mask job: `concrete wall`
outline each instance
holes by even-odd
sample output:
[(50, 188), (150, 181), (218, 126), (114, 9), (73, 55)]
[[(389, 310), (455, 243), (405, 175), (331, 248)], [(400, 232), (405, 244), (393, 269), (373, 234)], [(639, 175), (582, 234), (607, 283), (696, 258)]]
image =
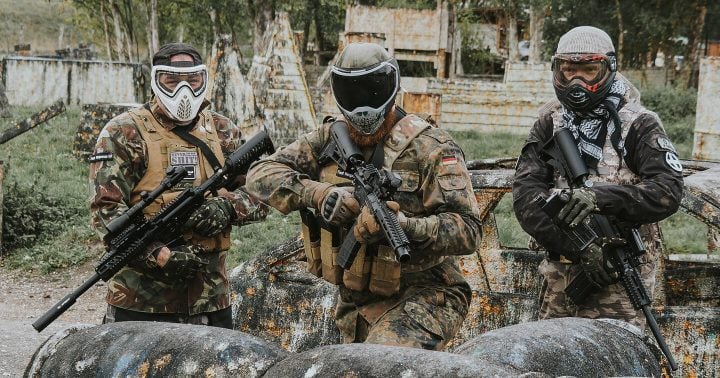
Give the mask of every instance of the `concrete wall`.
[(720, 145), (720, 112), (717, 111), (720, 109), (720, 57), (706, 57), (701, 60), (700, 64), (699, 83), (697, 101), (695, 130), (694, 131), (694, 142), (692, 154), (693, 159), (720, 161), (720, 150), (716, 147)]
[(2, 78), (10, 105), (31, 106), (47, 106), (59, 99), (63, 99), (67, 105), (79, 105), (89, 103), (112, 102), (143, 102), (144, 82), (142, 75), (142, 65), (133, 63), (106, 62), (100, 61), (76, 61), (39, 58), (7, 57), (2, 60)]

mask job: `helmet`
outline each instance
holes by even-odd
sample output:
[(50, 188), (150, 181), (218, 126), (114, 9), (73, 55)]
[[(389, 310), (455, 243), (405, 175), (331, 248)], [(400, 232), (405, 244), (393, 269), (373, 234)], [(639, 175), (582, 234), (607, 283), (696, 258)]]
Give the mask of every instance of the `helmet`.
[(331, 84), (333, 96), (341, 112), (352, 127), (362, 134), (367, 135), (372, 135), (379, 129), (394, 104), (394, 100), (399, 88), (400, 77), (398, 63), (382, 46), (372, 43), (350, 43), (342, 52), (337, 61), (331, 68)]
[(617, 70), (617, 64), (612, 39), (603, 31), (594, 27), (582, 26), (571, 30), (561, 37), (555, 54), (552, 58), (553, 86), (559, 101), (570, 110), (585, 112), (593, 109), (603, 101), (611, 89)]
[[(175, 43), (162, 46), (153, 58), (153, 66), (151, 72), (151, 87), (154, 94), (166, 109), (169, 117), (180, 122), (188, 122), (194, 119), (203, 103), (208, 81), (208, 72), (206, 66), (202, 64), (201, 58), (195, 49), (188, 45), (179, 43)], [(192, 57), (192, 61), (171, 61), (171, 57), (180, 54), (185, 54)]]

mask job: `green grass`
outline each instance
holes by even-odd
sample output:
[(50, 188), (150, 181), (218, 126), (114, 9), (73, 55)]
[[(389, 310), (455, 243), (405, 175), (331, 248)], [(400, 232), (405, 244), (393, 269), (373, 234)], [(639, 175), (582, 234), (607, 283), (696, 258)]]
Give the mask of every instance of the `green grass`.
[[(83, 31), (73, 25), (72, 18), (75, 13), (74, 7), (70, 1), (56, 0), (0, 0), (0, 36), (0, 52), (12, 52), (15, 44), (30, 43), (32, 48), (32, 54), (54, 54), (56, 49), (68, 47), (78, 47), (78, 43), (88, 43)], [(61, 27), (64, 28), (62, 46), (58, 44)]]
[[(99, 250), (92, 248), (96, 238), (89, 225), (89, 211), (87, 205), (87, 165), (72, 156), (72, 143), (81, 116), (78, 108), (69, 108), (66, 112), (20, 135), (0, 146), (0, 157), (5, 168), (3, 215), (3, 264), (15, 268), (43, 273), (83, 262), (97, 254)], [(13, 119), (0, 119), (0, 129), (4, 130), (12, 125), (14, 120), (21, 120), (40, 109), (12, 108)]]
[(277, 245), (281, 242), (300, 234), (300, 220), (299, 213), (293, 212), (286, 216), (278, 211), (272, 210), (265, 221), (246, 225), (239, 228), (234, 228), (232, 235), (233, 245), (229, 251), (228, 266), (233, 267), (257, 254)]

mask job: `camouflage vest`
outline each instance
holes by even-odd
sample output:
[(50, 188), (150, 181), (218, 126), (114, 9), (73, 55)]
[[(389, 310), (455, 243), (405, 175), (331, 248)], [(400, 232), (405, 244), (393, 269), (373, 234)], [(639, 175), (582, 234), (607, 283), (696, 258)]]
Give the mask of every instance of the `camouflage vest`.
[[(589, 168), (590, 174), (588, 178), (596, 185), (610, 184), (629, 185), (634, 185), (640, 182), (641, 178), (635, 173), (631, 171), (626, 163), (622, 162), (620, 157), (613, 147), (610, 138), (610, 133), (608, 133), (603, 148), (603, 158), (599, 161), (596, 169)], [(655, 114), (636, 102), (629, 102), (618, 111), (618, 113), (621, 123), (621, 140), (624, 141), (631, 126), (638, 117), (643, 114)], [(660, 241), (660, 234), (658, 225), (655, 223), (641, 226), (640, 231), (648, 251), (648, 255), (654, 256), (656, 250), (655, 241)], [(563, 125), (562, 113), (557, 108), (552, 114), (554, 132)], [(563, 189), (569, 187), (565, 179), (560, 173), (556, 171), (554, 176), (555, 180), (554, 184), (556, 189)]]
[[(159, 185), (165, 174), (168, 166), (184, 166), (188, 172), (188, 177), (175, 187), (164, 193), (153, 203), (144, 210), (144, 214), (149, 217), (155, 214), (166, 204), (173, 200), (184, 189), (198, 186), (212, 174), (213, 170), (211, 165), (203, 155), (199, 148), (185, 141), (171, 131), (162, 126), (146, 108), (138, 108), (129, 111), (147, 147), (147, 155), (146, 159), (147, 169), (144, 176), (132, 190), (130, 204), (134, 204), (140, 201), (140, 194), (144, 191), (150, 192)], [(210, 147), (220, 163), (224, 164), (224, 158), (211, 113), (206, 110), (201, 113), (196, 126), (190, 133), (204, 142)], [(231, 226), (215, 237), (210, 238), (189, 232), (182, 237), (193, 244), (201, 246), (208, 252), (228, 250), (230, 246), (230, 236)]]
[[(321, 226), (320, 240), (311, 240), (309, 226), (303, 223), (303, 238), (308, 261), (308, 268), (311, 272), (333, 284), (342, 284), (353, 290), (360, 291), (368, 290), (373, 293), (383, 296), (391, 296), (399, 291), (401, 274), (426, 270), (444, 261), (444, 256), (424, 260), (419, 263), (400, 264), (396, 260), (394, 252), (388, 245), (380, 244), (363, 245), (349, 270), (344, 270), (336, 264), (339, 247), (347, 231), (340, 228), (326, 225)], [(432, 125), (414, 115), (408, 115), (399, 121), (392, 129), (385, 141), (383, 168), (392, 171), (394, 163), (416, 137)], [(393, 170), (402, 178), (403, 183), (398, 190), (406, 190), (410, 191), (418, 189), (420, 173), (416, 165), (414, 171), (405, 168)], [(322, 167), (319, 177), (320, 182), (328, 182), (338, 186), (351, 185), (348, 180), (336, 176), (338, 166), (333, 163)], [(325, 123), (324, 130), (330, 125)]]

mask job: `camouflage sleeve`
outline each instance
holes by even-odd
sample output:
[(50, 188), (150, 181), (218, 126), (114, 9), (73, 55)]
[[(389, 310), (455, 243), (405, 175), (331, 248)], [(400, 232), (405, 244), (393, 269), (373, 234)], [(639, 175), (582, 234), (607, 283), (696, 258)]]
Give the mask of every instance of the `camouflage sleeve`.
[(309, 189), (307, 180), (318, 180), (320, 168), (317, 162), (327, 136), (324, 126), (322, 129), (307, 133), (291, 144), (280, 148), (272, 155), (255, 163), (248, 173), (246, 189), (254, 196), (285, 214), (308, 206)]
[(552, 135), (552, 120), (547, 117), (537, 121), (533, 127), (517, 161), (512, 191), (514, 212), (521, 227), (541, 245), (548, 250), (568, 256), (573, 256), (577, 251), (567, 250), (565, 246), (570, 245), (564, 238), (562, 232), (534, 201), (539, 195), (548, 196), (554, 173), (553, 168), (540, 158), (539, 152), (543, 145)]
[(145, 157), (147, 152), (145, 144), (129, 113), (124, 113), (108, 122), (99, 135), (94, 151), (90, 158), (89, 181), (91, 220), (93, 227), (101, 237), (106, 233), (105, 225), (128, 209), (132, 190), (144, 175), (146, 168)]
[(614, 215), (621, 219), (639, 224), (657, 222), (675, 213), (679, 207), (682, 196), (683, 189), (682, 166), (676, 151), (656, 116), (649, 114), (644, 114), (637, 118), (631, 127), (625, 139), (625, 146), (627, 150), (625, 161), (630, 169), (640, 177), (641, 181), (634, 185), (616, 185), (596, 186), (592, 188), (596, 195), (599, 209), (603, 214)]
[[(245, 224), (264, 220), (267, 216), (269, 210), (267, 205), (263, 203), (257, 198), (248, 193), (244, 186), (230, 192), (226, 192), (221, 195), (233, 203), (236, 213), (235, 225), (240, 226)], [(218, 114), (213, 112), (214, 121), (219, 137), (223, 153), (226, 158), (235, 150), (242, 145), (242, 137), (240, 128), (227, 118)], [(240, 177), (237, 181), (241, 186), (245, 181), (245, 177)]]
[(420, 217), (409, 217), (405, 230), (408, 237), (414, 245), (413, 250), (430, 255), (463, 255), (473, 253), (476, 249), (481, 237), (481, 224), (480, 215), (469, 174), (466, 167), (462, 150), (453, 140), (447, 140), (431, 149), (426, 160), (422, 162), (421, 174), (423, 178), (421, 184), (422, 202), (428, 216)]

